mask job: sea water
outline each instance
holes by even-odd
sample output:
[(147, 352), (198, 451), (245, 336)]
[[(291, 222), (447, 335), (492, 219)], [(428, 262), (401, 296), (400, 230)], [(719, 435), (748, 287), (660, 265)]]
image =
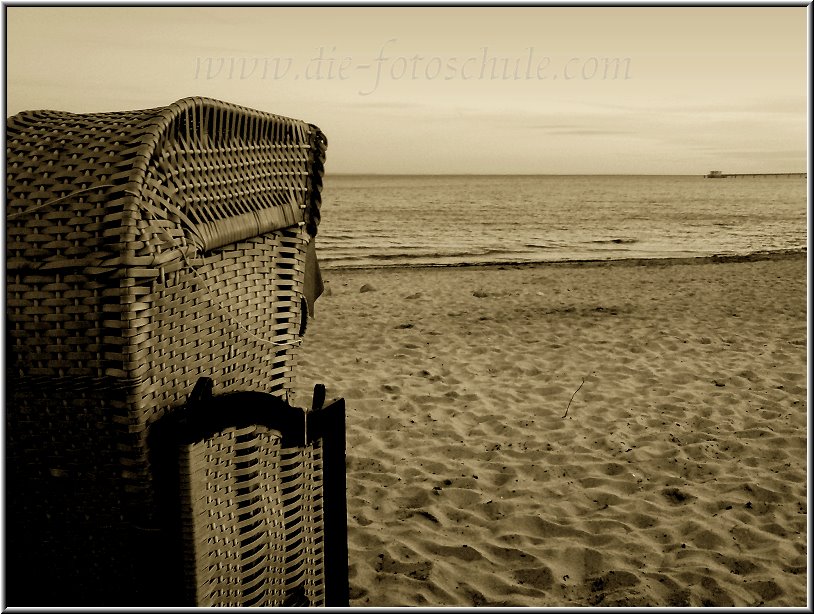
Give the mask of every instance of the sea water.
[(382, 266), (441, 265), (737, 255), (768, 251), (803, 250), (807, 244), (807, 180), (775, 177), (710, 179), (699, 176), (504, 176), (427, 176), (327, 175), (324, 179), (322, 214), (317, 243), (321, 266), (328, 268)]

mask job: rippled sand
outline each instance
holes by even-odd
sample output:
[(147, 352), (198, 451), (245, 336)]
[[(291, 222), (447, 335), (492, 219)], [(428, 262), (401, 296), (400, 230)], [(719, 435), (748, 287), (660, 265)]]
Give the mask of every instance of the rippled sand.
[(324, 271), (330, 294), (320, 298), (300, 355), (295, 403), (307, 404), (314, 382), (325, 382), (331, 396), (345, 396), (348, 407), (348, 506), (351, 606), (697, 606), (806, 606), (806, 256), (752, 261), (508, 267)]

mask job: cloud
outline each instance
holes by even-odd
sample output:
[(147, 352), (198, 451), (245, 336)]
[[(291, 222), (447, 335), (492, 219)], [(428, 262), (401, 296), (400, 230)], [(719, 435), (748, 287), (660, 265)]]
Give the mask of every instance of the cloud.
[(340, 107), (356, 111), (406, 111), (419, 111), (423, 109), (429, 110), (433, 108), (432, 104), (427, 104), (415, 102), (393, 101), (378, 101), (356, 98), (355, 99), (338, 102), (332, 106)]
[(623, 129), (582, 126), (575, 126), (571, 125), (561, 126), (545, 124), (547, 125), (531, 125), (523, 126), (527, 129), (543, 132), (550, 135), (573, 136), (634, 136), (637, 134), (632, 130)]
[(769, 159), (780, 160), (789, 160), (798, 161), (803, 165), (805, 164), (806, 154), (804, 149), (793, 150), (785, 149), (774, 150), (768, 149), (727, 149), (719, 148), (705, 147), (699, 149), (708, 155), (717, 156), (724, 158), (734, 158), (744, 160), (765, 160)]
[(575, 100), (571, 101), (574, 105), (578, 105), (588, 108), (598, 109), (615, 114), (628, 114), (656, 116), (667, 114), (677, 116), (699, 116), (720, 115), (735, 116), (749, 114), (795, 115), (801, 117), (805, 117), (807, 110), (807, 101), (804, 95), (778, 97), (765, 97), (754, 99), (720, 100), (699, 102), (687, 101), (680, 103), (648, 99), (645, 104), (622, 104)]

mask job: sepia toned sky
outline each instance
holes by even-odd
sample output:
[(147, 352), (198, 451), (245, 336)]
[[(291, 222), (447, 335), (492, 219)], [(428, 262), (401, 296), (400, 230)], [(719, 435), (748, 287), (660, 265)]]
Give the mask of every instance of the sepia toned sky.
[(731, 172), (799, 172), (807, 169), (807, 7), (327, 7), (11, 7), (6, 7), (7, 116), (32, 108), (90, 112), (157, 107), (191, 95), (207, 96), (318, 124), (329, 138), (328, 173), (703, 174), (714, 168)]

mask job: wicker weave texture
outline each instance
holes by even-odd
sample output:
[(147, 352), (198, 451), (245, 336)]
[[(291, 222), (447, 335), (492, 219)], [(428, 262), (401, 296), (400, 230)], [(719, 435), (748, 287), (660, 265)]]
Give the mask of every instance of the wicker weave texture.
[[(7, 120), (7, 453), (13, 522), (21, 535), (35, 535), (47, 557), (31, 554), (52, 573), (70, 576), (104, 561), (123, 578), (136, 559), (131, 548), (144, 540), (130, 530), (150, 529), (154, 512), (147, 438), (150, 425), (182, 402), (199, 376), (214, 376), (225, 389), (257, 389), (285, 397), (290, 387), (301, 323), (305, 250), (317, 229), (326, 139), (314, 125), (204, 98), (188, 98), (166, 107), (141, 111), (83, 114), (48, 111), (25, 112)], [(96, 582), (92, 573), (74, 582), (78, 596)], [(85, 546), (79, 549), (65, 537), (72, 526)], [(32, 549), (19, 542), (20, 553)]]
[(324, 569), (322, 515), (322, 471), (320, 446), (282, 448), (280, 438), (272, 431), (258, 425), (241, 429), (227, 429), (215, 436), (180, 450), (188, 465), (181, 482), (186, 504), (184, 540), (188, 570), (185, 574), (190, 601), (200, 606), (279, 606), (291, 599), (292, 591), (299, 590), (308, 605), (324, 605)]

